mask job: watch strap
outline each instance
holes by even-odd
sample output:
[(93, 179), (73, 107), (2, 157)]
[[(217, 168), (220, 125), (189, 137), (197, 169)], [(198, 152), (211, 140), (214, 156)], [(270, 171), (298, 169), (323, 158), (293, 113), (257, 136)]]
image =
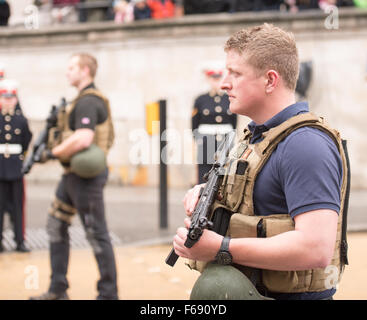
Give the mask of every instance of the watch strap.
[(229, 245), (231, 238), (229, 236), (225, 236), (222, 241), (222, 242), (221, 246), (220, 251), (225, 251), (229, 252)]

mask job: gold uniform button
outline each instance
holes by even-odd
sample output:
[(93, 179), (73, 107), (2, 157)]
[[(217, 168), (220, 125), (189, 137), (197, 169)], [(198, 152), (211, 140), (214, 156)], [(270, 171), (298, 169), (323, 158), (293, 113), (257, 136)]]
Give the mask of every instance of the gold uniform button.
[(18, 135), (21, 133), (21, 129), (17, 128), (14, 130), (14, 132), (17, 136)]
[(6, 131), (10, 131), (11, 130), (11, 126), (8, 124), (7, 123), (4, 127), (4, 128)]
[(216, 106), (215, 109), (216, 112), (218, 113), (222, 112), (222, 107), (220, 106)]
[(5, 116), (5, 121), (10, 122), (11, 121), (11, 117), (8, 115)]
[(6, 141), (7, 140), (11, 140), (12, 137), (11, 134), (7, 133), (5, 136)]
[(218, 103), (222, 100), (221, 99), (219, 96), (216, 96), (214, 99), (215, 102)]
[(217, 123), (221, 123), (223, 120), (221, 116), (217, 116), (216, 115), (215, 120)]
[(207, 108), (203, 110), (203, 114), (206, 116), (210, 114), (209, 108), (208, 110)]

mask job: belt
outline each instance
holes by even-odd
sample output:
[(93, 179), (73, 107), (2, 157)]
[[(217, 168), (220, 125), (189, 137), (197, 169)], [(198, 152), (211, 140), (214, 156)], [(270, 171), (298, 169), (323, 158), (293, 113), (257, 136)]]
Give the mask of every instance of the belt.
[(22, 145), (20, 144), (0, 144), (0, 154), (10, 155), (11, 154), (21, 154), (22, 152)]
[(226, 134), (232, 131), (233, 130), (233, 126), (230, 124), (201, 124), (200, 126), (199, 124), (198, 131), (199, 133), (205, 135), (211, 135)]

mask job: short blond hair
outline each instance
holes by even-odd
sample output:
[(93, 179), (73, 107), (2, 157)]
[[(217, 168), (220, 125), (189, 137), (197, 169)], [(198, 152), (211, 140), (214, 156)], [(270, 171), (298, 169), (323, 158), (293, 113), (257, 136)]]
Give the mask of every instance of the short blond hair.
[(95, 78), (98, 66), (98, 64), (96, 58), (90, 54), (86, 53), (76, 53), (71, 56), (73, 57), (79, 57), (79, 65), (82, 69), (83, 68), (86, 66), (87, 66), (90, 72), (90, 76), (94, 79)]
[(240, 30), (232, 35), (227, 41), (224, 48), (226, 52), (233, 50), (241, 55), (246, 54), (246, 62), (256, 69), (260, 74), (268, 70), (272, 69), (278, 72), (284, 81), (286, 87), (294, 91), (295, 90), (299, 72), (299, 62), (298, 53), (295, 40), (294, 35), (270, 24), (265, 23), (262, 25)]

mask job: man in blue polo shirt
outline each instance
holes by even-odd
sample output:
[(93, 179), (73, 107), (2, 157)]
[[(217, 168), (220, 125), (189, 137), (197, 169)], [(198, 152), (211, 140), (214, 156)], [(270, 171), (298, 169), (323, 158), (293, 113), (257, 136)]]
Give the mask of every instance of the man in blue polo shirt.
[[(260, 270), (272, 270), (276, 272), (309, 270), (311, 276), (314, 269), (325, 268), (331, 264), (335, 249), (341, 200), (341, 187), (343, 179), (343, 164), (338, 150), (333, 140), (327, 133), (311, 127), (302, 127), (294, 131), (279, 143), (256, 178), (253, 194), (253, 211), (256, 216), (266, 216), (280, 214), (290, 215), (295, 229), (265, 238), (247, 237), (228, 239), (212, 231), (205, 230), (199, 241), (190, 249), (184, 246), (187, 234), (186, 228), (179, 228), (174, 238), (174, 250), (179, 256), (201, 261), (217, 261), (218, 252), (229, 251), (232, 263)], [(293, 35), (271, 25), (264, 24), (260, 26), (242, 30), (230, 37), (225, 46), (227, 57), (226, 62), (228, 73), (223, 81), (222, 88), (227, 91), (230, 101), (230, 110), (235, 113), (247, 116), (253, 120), (248, 126), (252, 136), (250, 144), (260, 143), (269, 130), (277, 127), (292, 117), (309, 111), (307, 103), (296, 103), (295, 88), (299, 70), (298, 53)], [(321, 284), (303, 289), (303, 283), (298, 283), (295, 290), (279, 289), (266, 292), (269, 297), (280, 299), (330, 299), (335, 292), (335, 288), (322, 285), (324, 280), (320, 280)], [(192, 213), (197, 202), (201, 185), (188, 190), (184, 200), (184, 206), (188, 217)], [(190, 220), (185, 218), (186, 227), (190, 226)], [(318, 287), (315, 291), (308, 289)]]
[[(298, 215), (315, 210), (326, 209), (339, 213), (340, 208), (340, 191), (342, 180), (342, 163), (339, 153), (335, 144), (327, 134), (315, 128), (303, 127), (291, 133), (285, 140), (281, 142), (257, 177), (254, 190), (254, 207), (256, 215), (289, 214), (293, 219)], [(279, 125), (294, 116), (308, 111), (308, 105), (304, 102), (299, 102), (288, 107), (262, 125), (251, 122), (248, 126), (253, 135), (251, 143), (259, 143), (262, 139), (262, 133)], [(295, 293), (291, 294), (281, 293), (268, 293), (268, 295), (278, 299), (326, 299), (335, 293), (335, 287), (321, 292)]]

